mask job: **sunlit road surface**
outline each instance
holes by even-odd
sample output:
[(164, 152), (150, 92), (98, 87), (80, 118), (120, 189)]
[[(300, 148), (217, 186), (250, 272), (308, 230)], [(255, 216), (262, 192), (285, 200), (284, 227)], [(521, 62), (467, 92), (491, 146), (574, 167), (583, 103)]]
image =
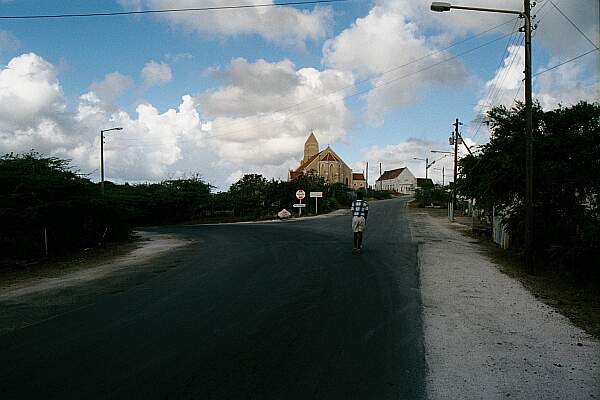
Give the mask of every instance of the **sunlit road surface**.
[[(349, 215), (277, 223), (171, 227), (155, 229), (197, 240), (194, 244), (153, 260), (148, 273), (134, 272), (126, 280), (121, 273), (118, 290), (104, 291), (111, 283), (104, 279), (97, 295), (80, 297), (59, 314), (0, 336), (0, 398), (76, 399), (117, 398), (274, 399), (424, 399), (425, 369), (416, 251), (405, 219), (404, 200), (371, 202), (363, 255), (353, 255)], [(91, 293), (98, 282), (90, 282), (84, 290)], [(0, 304), (7, 312), (17, 304)], [(27, 313), (27, 303), (17, 305)]]

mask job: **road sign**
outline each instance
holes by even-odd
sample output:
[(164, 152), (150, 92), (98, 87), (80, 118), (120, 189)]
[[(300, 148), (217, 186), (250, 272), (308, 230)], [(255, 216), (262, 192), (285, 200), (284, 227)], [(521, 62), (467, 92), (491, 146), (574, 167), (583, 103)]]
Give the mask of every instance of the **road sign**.
[(306, 206), (306, 204), (301, 203), (299, 204), (293, 204), (293, 207), (296, 208), (305, 208)]
[(323, 197), (323, 193), (321, 192), (311, 192), (309, 193), (311, 198), (321, 198)]
[(297, 199), (301, 200), (305, 198), (305, 191), (303, 189), (299, 189), (296, 193), (296, 195)]

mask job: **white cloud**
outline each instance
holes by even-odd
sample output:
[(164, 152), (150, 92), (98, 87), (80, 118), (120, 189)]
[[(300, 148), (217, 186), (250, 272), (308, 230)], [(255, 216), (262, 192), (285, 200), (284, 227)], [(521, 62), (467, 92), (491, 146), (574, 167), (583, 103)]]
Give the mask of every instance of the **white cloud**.
[(323, 62), (335, 68), (354, 72), (363, 78), (371, 78), (372, 89), (367, 96), (368, 113), (372, 121), (380, 121), (384, 113), (405, 105), (412, 104), (419, 100), (423, 88), (431, 84), (442, 85), (453, 85), (466, 79), (467, 75), (462, 63), (456, 60), (452, 60), (439, 67), (430, 66), (451, 57), (448, 52), (438, 52), (423, 60), (426, 55), (436, 52), (438, 43), (430, 40), (424, 36), (422, 27), (410, 17), (410, 5), (397, 1), (375, 6), (365, 18), (358, 18), (353, 25), (323, 45)]
[(165, 84), (172, 80), (172, 72), (169, 64), (163, 63), (158, 63), (152, 60), (145, 65), (141, 72), (144, 83), (147, 87)]
[[(539, 100), (543, 108), (547, 110), (556, 108), (561, 104), (566, 106), (571, 105), (583, 100), (590, 101), (598, 101), (598, 95), (600, 92), (600, 83), (598, 82), (599, 58), (597, 54), (592, 54), (588, 60), (576, 61), (572, 63), (566, 64), (536, 77), (536, 91), (533, 97)], [(556, 58), (549, 60), (549, 65), (556, 65), (561, 61)], [(595, 75), (588, 74), (594, 67), (596, 71)]]
[[(495, 73), (494, 77), (490, 80), (486, 82), (482, 91), (482, 97), (479, 101), (475, 109), (484, 113), (494, 106), (503, 105), (509, 108), (518, 94), (520, 88), (522, 93), (522, 83), (524, 76), (523, 72), (525, 67), (524, 52), (523, 46), (510, 46), (508, 49), (508, 54), (503, 61), (502, 65)], [(521, 98), (516, 99), (521, 101)]]
[(209, 135), (223, 162), (252, 169), (276, 169), (278, 177), (286, 177), (288, 167), (297, 167), (297, 160), (302, 157), (303, 144), (310, 129), (314, 129), (321, 143), (332, 143), (343, 138), (352, 121), (350, 113), (344, 102), (340, 88), (352, 86), (352, 75), (334, 70), (319, 71), (312, 68), (295, 69), (293, 64), (288, 60), (272, 63), (261, 60), (250, 63), (243, 59), (236, 59), (225, 69), (214, 74), (224, 85), (218, 89), (199, 95), (198, 100), (205, 115), (211, 118), (211, 131)]
[[(303, 47), (306, 40), (316, 40), (325, 36), (332, 18), (331, 9), (323, 7), (315, 7), (312, 11), (283, 6), (273, 7), (246, 8), (241, 10), (227, 10), (196, 12), (188, 12), (163, 14), (159, 18), (168, 22), (173, 26), (178, 26), (188, 31), (199, 33), (206, 36), (214, 36), (223, 38), (245, 34), (256, 34), (269, 41), (285, 45)], [(126, 9), (168, 9), (240, 5), (239, 1), (233, 0), (206, 0), (200, 3), (194, 0), (119, 0)], [(272, 4), (274, 1), (251, 0), (243, 3), (248, 5), (255, 4)]]
[(14, 35), (7, 31), (1, 30), (0, 31), (0, 52), (2, 52), (2, 50), (9, 50), (19, 48), (20, 44), (18, 40)]
[(90, 87), (91, 92), (93, 92), (100, 101), (104, 103), (105, 106), (112, 106), (115, 100), (128, 89), (133, 86), (133, 81), (128, 77), (118, 72), (112, 72), (114, 73), (107, 74), (102, 81), (93, 83)]
[[(113, 131), (106, 134), (104, 153), (107, 179), (121, 181), (157, 180), (200, 172), (212, 184), (223, 185), (228, 177), (238, 171), (245, 173), (261, 173), (269, 177), (286, 178), (288, 169), (296, 167), (309, 129), (314, 129), (323, 144), (341, 140), (352, 121), (341, 94), (329, 94), (337, 89), (352, 84), (352, 75), (332, 70), (320, 71), (310, 68), (296, 70), (291, 62), (270, 63), (264, 62), (249, 63), (244, 60), (234, 60), (230, 66), (218, 74), (223, 86), (196, 98), (186, 94), (177, 108), (161, 112), (150, 103), (137, 105), (135, 115), (131, 115), (110, 102), (129, 85), (129, 79), (118, 73), (112, 73), (100, 82), (91, 85), (90, 91), (81, 95), (76, 111), (68, 111), (56, 74), (56, 68), (34, 53), (14, 58), (6, 69), (0, 71), (1, 102), (0, 115), (0, 152), (23, 152), (33, 148), (46, 154), (72, 159), (74, 165), (84, 172), (96, 171), (91, 176), (98, 179), (99, 157), (99, 129), (122, 126), (123, 131)], [(232, 100), (238, 107), (217, 105), (222, 91), (238, 93)], [(257, 77), (262, 77), (275, 86), (265, 92), (257, 83)], [(205, 115), (200, 114), (204, 103), (211, 111)], [(8, 104), (19, 105), (17, 114)], [(259, 103), (252, 102), (262, 96), (266, 99)], [(300, 103), (299, 107), (285, 108)]]
[(34, 127), (42, 121), (64, 112), (65, 107), (63, 93), (57, 78), (57, 72), (55, 67), (34, 53), (29, 53), (13, 58), (6, 67), (0, 70), (0, 129), (7, 130), (19, 128), (28, 129)]

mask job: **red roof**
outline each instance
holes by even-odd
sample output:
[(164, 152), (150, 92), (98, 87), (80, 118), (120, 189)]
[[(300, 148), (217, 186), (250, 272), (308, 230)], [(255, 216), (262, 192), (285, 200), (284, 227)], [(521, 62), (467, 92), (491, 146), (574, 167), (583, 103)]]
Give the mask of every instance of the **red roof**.
[(290, 179), (295, 179), (300, 176), (303, 171), (304, 168), (308, 165), (317, 157), (322, 153), (322, 151), (314, 155), (305, 162), (301, 162), (300, 166), (297, 169), (290, 171)]
[(405, 168), (399, 168), (392, 170), (386, 171), (375, 181), (378, 182), (384, 180), (394, 179), (395, 178), (401, 174)]
[(364, 174), (362, 173), (353, 173), (352, 176), (353, 181), (364, 181), (365, 179)]

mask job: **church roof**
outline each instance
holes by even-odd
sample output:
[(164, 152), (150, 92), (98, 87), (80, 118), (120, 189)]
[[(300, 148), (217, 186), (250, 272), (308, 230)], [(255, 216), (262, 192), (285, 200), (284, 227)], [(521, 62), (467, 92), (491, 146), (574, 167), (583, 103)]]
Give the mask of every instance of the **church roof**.
[(303, 172), (304, 168), (310, 164), (316, 158), (322, 153), (326, 150), (324, 150), (309, 158), (306, 162), (301, 162), (300, 166), (294, 170), (290, 171), (290, 178), (292, 179), (296, 179)]
[(405, 168), (399, 168), (391, 170), (387, 171), (383, 171), (385, 172), (375, 181), (378, 182), (384, 180), (388, 180), (393, 179), (397, 177), (403, 172)]
[(340, 161), (336, 156), (329, 152), (319, 161)]

